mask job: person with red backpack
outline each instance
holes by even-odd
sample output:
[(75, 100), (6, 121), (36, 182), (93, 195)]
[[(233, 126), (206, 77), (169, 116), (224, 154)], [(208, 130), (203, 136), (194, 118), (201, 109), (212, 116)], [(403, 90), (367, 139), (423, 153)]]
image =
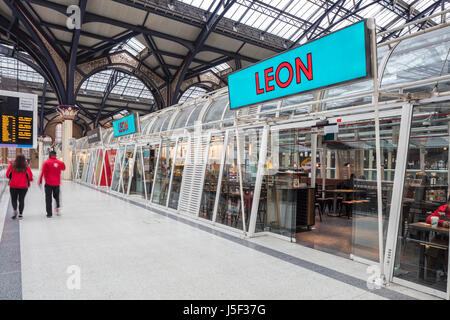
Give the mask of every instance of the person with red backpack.
[[(33, 175), (31, 170), (27, 163), (24, 155), (17, 155), (17, 156), (13, 164), (9, 166), (6, 173), (6, 177), (10, 180), (9, 182), (11, 198), (12, 205), (14, 212), (12, 219), (16, 219), (17, 215), (17, 209), (19, 206), (19, 219), (23, 219), (23, 214), (26, 194), (30, 186), (30, 182), (33, 181)], [(17, 202), (20, 202), (18, 207)]]
[(66, 168), (64, 163), (56, 158), (56, 152), (52, 150), (49, 154), (49, 158), (43, 163), (41, 172), (39, 180), (39, 186), (41, 186), (43, 178), (45, 178), (45, 186), (46, 206), (47, 218), (52, 218), (52, 195), (56, 202), (56, 207), (55, 211), (58, 216), (60, 215), (60, 194), (61, 174)]

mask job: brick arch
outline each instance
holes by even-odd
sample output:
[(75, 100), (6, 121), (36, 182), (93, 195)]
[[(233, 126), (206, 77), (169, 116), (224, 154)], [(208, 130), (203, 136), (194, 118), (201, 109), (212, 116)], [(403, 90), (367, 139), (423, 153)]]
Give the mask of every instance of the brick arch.
[(74, 96), (77, 96), (82, 85), (88, 78), (97, 73), (109, 69), (114, 69), (130, 75), (134, 76), (143, 82), (153, 95), (159, 108), (165, 107), (165, 100), (161, 92), (160, 88), (166, 84), (164, 80), (134, 57), (125, 51), (121, 51), (110, 55), (110, 56), (100, 58), (78, 65), (75, 76), (74, 91)]
[(199, 75), (185, 80), (182, 84), (180, 89), (180, 93), (177, 100), (178, 101), (185, 92), (190, 88), (196, 86), (203, 88), (209, 92), (220, 88), (226, 86), (226, 83), (212, 71), (208, 71)]

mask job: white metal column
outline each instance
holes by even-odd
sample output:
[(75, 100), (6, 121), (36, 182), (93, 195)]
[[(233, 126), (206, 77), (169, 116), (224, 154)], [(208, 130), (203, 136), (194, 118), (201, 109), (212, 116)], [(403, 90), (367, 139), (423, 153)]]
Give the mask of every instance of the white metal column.
[[(123, 158), (121, 162), (119, 177), (119, 183), (117, 192), (120, 194), (124, 194), (123, 176), (123, 173), (125, 160), (127, 156), (127, 145), (125, 145), (124, 148)], [(122, 190), (122, 192), (119, 191)], [(122, 189), (121, 187), (122, 184)]]
[[(103, 149), (100, 149), (102, 153), (102, 160), (101, 165), (99, 178), (97, 182), (97, 187), (100, 187), (100, 184), (103, 172), (104, 170), (106, 173), (106, 162), (105, 164), (106, 156), (106, 150), (102, 148)], [(105, 181), (106, 179), (106, 174), (105, 176)]]
[(412, 116), (412, 104), (405, 104), (402, 109), (402, 113), (399, 136), (399, 141), (397, 150), (396, 169), (392, 194), (391, 205), (389, 216), (388, 234), (387, 234), (385, 258), (384, 260), (385, 266), (385, 274), (387, 281), (392, 281), (394, 265), (395, 263), (396, 248), (399, 228), (399, 223), (401, 214), (403, 190), (406, 171), (407, 157), (409, 145), (409, 139)]
[[(236, 139), (237, 151), (237, 162), (239, 179), (240, 191), (241, 206), (242, 214), (243, 231), (245, 235), (246, 233), (246, 223), (245, 208), (244, 204), (243, 185), (242, 171), (241, 162), (240, 141), (239, 137), (239, 133), (237, 128), (235, 128)], [(242, 149), (245, 149), (245, 140), (244, 143), (244, 148)]]
[(143, 146), (140, 146), (141, 162), (142, 173), (142, 177), (144, 188), (144, 199), (147, 200), (147, 189), (146, 180), (145, 176), (146, 176), (144, 163), (143, 154)]
[(254, 190), (250, 220), (249, 227), (249, 234), (250, 238), (255, 232), (257, 216), (258, 211), (263, 177), (264, 177), (267, 152), (268, 135), (269, 131), (269, 126), (266, 125), (263, 129), (262, 137), (260, 147), (258, 166), (257, 173)]
[(311, 133), (311, 188), (315, 188), (316, 182), (316, 172), (317, 154), (317, 145), (318, 133)]
[(378, 230), (379, 250), (379, 263), (381, 280), (384, 284), (385, 282), (384, 262), (383, 264), (384, 257), (383, 255), (384, 251), (383, 212), (382, 187), (381, 150), (380, 125), (380, 113), (378, 101), (379, 97), (378, 67), (376, 33), (376, 26), (374, 18), (370, 18), (368, 21), (368, 26), (370, 31), (371, 51), (373, 82), (373, 93), (372, 102), (375, 107), (375, 123), (376, 145), (376, 161), (377, 183)]

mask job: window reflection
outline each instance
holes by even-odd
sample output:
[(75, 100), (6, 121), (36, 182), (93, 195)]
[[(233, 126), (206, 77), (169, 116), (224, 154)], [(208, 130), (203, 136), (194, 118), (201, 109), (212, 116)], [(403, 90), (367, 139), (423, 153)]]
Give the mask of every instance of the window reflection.
[(138, 147), (136, 153), (134, 163), (134, 167), (132, 171), (132, 177), (130, 185), (130, 195), (136, 195), (140, 197), (145, 199), (146, 190), (145, 189), (144, 177), (142, 157), (142, 147)]
[(159, 145), (151, 145), (149, 146), (145, 146), (142, 148), (144, 165), (145, 179), (147, 195), (147, 199), (150, 199), (154, 182), (154, 178), (158, 153), (159, 149)]
[[(402, 211), (399, 227), (394, 275), (403, 279), (443, 291), (447, 291), (448, 267), (448, 221), (450, 221), (450, 210), (447, 203), (448, 191), (448, 169), (449, 149), (450, 103), (442, 104), (415, 106), (413, 110), (413, 117), (412, 121), (403, 194)], [(436, 220), (435, 228), (430, 224)]]
[(95, 177), (94, 183), (97, 185), (99, 185), (101, 176), (103, 160), (103, 149), (99, 149), (98, 152), (97, 162), (96, 166)]
[(121, 192), (125, 194), (129, 193), (128, 192), (128, 189), (130, 177), (134, 176), (133, 175), (134, 163), (134, 155), (135, 147), (134, 145), (130, 145), (126, 147), (126, 151), (124, 157), (123, 165), (122, 170), (122, 187), (120, 191)]
[(125, 150), (125, 146), (120, 146), (116, 158), (112, 180), (111, 186), (111, 190), (114, 191), (118, 192), (119, 190), (120, 175), (122, 166), (122, 162)]
[(224, 145), (224, 134), (217, 136), (211, 137), (209, 149), (208, 160), (206, 168), (204, 184), (201, 203), (199, 216), (208, 220), (212, 220), (218, 184), (219, 175), (220, 171), (220, 166)]
[(187, 150), (187, 138), (181, 138), (178, 143), (175, 163), (173, 175), (171, 188), (169, 200), (169, 207), (174, 209), (178, 209), (178, 202), (180, 197), (180, 193), (183, 174), (186, 154)]
[(167, 206), (168, 188), (169, 188), (170, 176), (172, 168), (173, 158), (175, 146), (175, 141), (170, 141), (164, 140), (162, 143), (159, 161), (156, 175), (152, 202), (163, 206)]
[(216, 222), (239, 229), (243, 229), (242, 219), (241, 200), (238, 166), (237, 163), (237, 140), (235, 132), (230, 132), (228, 144), (225, 150), (226, 154), (225, 158), (224, 169), (221, 188)]

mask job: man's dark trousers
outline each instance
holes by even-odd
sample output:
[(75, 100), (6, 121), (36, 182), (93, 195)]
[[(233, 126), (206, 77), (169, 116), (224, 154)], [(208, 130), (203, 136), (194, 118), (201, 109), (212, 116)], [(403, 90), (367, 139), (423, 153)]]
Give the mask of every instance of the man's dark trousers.
[(46, 207), (46, 211), (48, 216), (52, 216), (52, 195), (56, 202), (56, 207), (59, 208), (60, 206), (60, 198), (59, 200), (60, 192), (60, 187), (58, 186), (52, 186), (45, 184)]

